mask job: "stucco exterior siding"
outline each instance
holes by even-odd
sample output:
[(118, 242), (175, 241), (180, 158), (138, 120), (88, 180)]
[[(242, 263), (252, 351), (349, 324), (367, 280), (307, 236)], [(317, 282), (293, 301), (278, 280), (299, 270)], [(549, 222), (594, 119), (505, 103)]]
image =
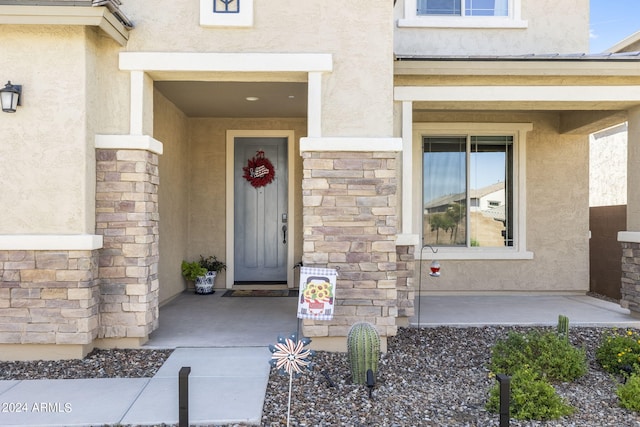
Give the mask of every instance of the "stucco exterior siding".
[[(192, 52), (329, 53), (333, 54), (334, 70), (322, 76), (322, 136), (392, 136), (393, 83), (393, 46), (392, 3), (386, 0), (341, 2), (336, 0), (302, 2), (291, 0), (275, 3), (265, 0), (254, 0), (254, 26), (249, 29), (200, 27), (199, 23), (199, 2), (180, 2), (162, 0), (154, 3), (153, 14), (149, 13), (149, 6), (143, 2), (126, 2), (121, 8), (127, 15), (136, 17), (136, 30), (132, 32), (127, 48), (131, 52)], [(251, 79), (251, 76), (237, 76), (233, 78)]]
[(159, 219), (159, 253), (158, 280), (161, 285), (159, 291), (159, 301), (160, 305), (185, 289), (180, 267), (182, 260), (188, 258), (189, 236), (188, 230), (189, 212), (187, 208), (189, 204), (189, 196), (192, 188), (189, 182), (189, 177), (192, 165), (188, 156), (189, 142), (189, 129), (188, 118), (161, 94), (154, 90), (154, 134), (158, 140), (163, 141), (163, 155), (159, 157), (158, 167), (160, 184), (158, 188)]
[[(436, 28), (421, 28), (403, 27), (397, 28), (395, 38), (395, 54), (409, 55), (512, 55), (538, 53), (577, 53), (589, 51), (588, 29), (589, 25), (589, 0), (568, 0), (560, 1), (550, 0), (522, 1), (521, 9), (521, 19), (528, 22), (526, 28)], [(404, 17), (404, 0), (399, 0), (394, 10), (396, 21)]]
[[(414, 112), (414, 121), (455, 122), (492, 122), (496, 123), (513, 122), (531, 122), (534, 128), (527, 136), (526, 171), (526, 250), (533, 253), (533, 260), (441, 260), (442, 276), (436, 279), (428, 276), (429, 261), (425, 259), (422, 266), (422, 281), (414, 285), (424, 292), (484, 292), (488, 291), (529, 292), (586, 292), (589, 288), (589, 239), (588, 161), (588, 135), (571, 136), (558, 134), (559, 116), (554, 113), (426, 113)], [(426, 248), (423, 258), (438, 257)]]
[(626, 205), (627, 199), (627, 127), (625, 123), (590, 136), (590, 207), (596, 207)]
[(16, 84), (23, 84), (23, 105), (30, 107), (21, 110), (21, 114), (8, 115), (4, 114), (0, 117), (3, 135), (0, 151), (3, 166), (0, 170), (0, 205), (7, 207), (0, 217), (0, 234), (70, 234), (93, 233), (95, 223), (92, 199), (85, 193), (95, 179), (88, 174), (87, 160), (92, 158), (92, 139), (87, 135), (85, 110), (87, 105), (86, 91), (86, 52), (87, 43), (84, 27), (48, 26), (5, 26), (0, 33), (0, 43), (3, 47), (3, 76)]

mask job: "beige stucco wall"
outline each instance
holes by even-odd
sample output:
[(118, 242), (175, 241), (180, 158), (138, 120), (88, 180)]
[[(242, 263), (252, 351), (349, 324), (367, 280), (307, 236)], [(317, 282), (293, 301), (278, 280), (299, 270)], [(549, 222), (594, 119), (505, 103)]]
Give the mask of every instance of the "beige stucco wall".
[(333, 53), (333, 72), (324, 74), (322, 93), (322, 136), (392, 136), (393, 41), (392, 2), (388, 0), (316, 1), (283, 0), (276, 2), (265, 0), (254, 0), (254, 26), (250, 28), (204, 28), (199, 25), (199, 1), (179, 2), (171, 0), (157, 0), (151, 8), (147, 2), (135, 1), (124, 2), (122, 9), (136, 24), (127, 47), (127, 51), (200, 52)]
[(181, 274), (180, 266), (183, 259), (187, 259), (188, 251), (188, 211), (189, 195), (192, 188), (189, 184), (189, 176), (191, 167), (188, 156), (189, 150), (189, 127), (187, 117), (160, 93), (154, 90), (154, 132), (155, 138), (163, 143), (163, 153), (159, 158), (159, 174), (160, 184), (158, 188), (159, 224), (159, 254), (158, 277), (160, 285), (159, 292), (159, 302), (161, 303), (171, 298), (185, 289), (185, 282)]
[[(189, 245), (187, 253), (190, 260), (198, 259), (199, 255), (214, 255), (226, 262), (226, 215), (231, 213), (226, 211), (225, 201), (226, 171), (226, 130), (293, 130), (295, 142), (293, 146), (295, 163), (288, 167), (293, 170), (297, 191), (288, 196), (293, 198), (294, 212), (291, 218), (295, 223), (295, 233), (290, 240), (294, 245), (294, 260), (300, 260), (302, 256), (302, 191), (300, 185), (302, 178), (302, 160), (299, 154), (299, 138), (306, 136), (306, 119), (237, 119), (215, 118), (197, 118), (189, 120), (190, 132), (189, 157), (189, 212)], [(224, 287), (226, 276), (224, 272), (216, 278), (216, 287)]]
[(430, 261), (423, 261), (420, 289), (427, 292), (478, 291), (503, 291), (532, 292), (545, 291), (568, 292), (586, 292), (589, 288), (589, 204), (588, 177), (589, 137), (584, 135), (558, 135), (559, 116), (554, 113), (423, 113), (415, 112), (414, 121), (471, 122), (533, 122), (533, 131), (528, 133), (526, 156), (526, 177), (527, 187), (526, 222), (527, 250), (534, 253), (533, 260), (441, 260), (442, 277), (435, 279), (427, 275)]
[[(521, 0), (521, 19), (528, 21), (528, 29), (502, 29), (480, 28), (476, 29), (434, 28), (396, 28), (395, 45), (395, 53), (409, 55), (511, 55), (537, 53), (584, 53), (589, 51), (589, 0)], [(398, 0), (395, 10), (396, 22), (404, 16), (404, 0)]]
[(0, 30), (0, 41), (3, 57), (2, 73), (4, 78), (23, 85), (23, 104), (15, 114), (0, 114), (0, 157), (2, 165), (0, 169), (0, 206), (4, 206), (0, 221), (0, 234), (66, 234), (93, 233), (95, 227), (94, 200), (87, 194), (95, 185), (95, 174), (90, 176), (93, 169), (87, 166), (88, 162), (94, 164), (93, 135), (88, 135), (86, 117), (87, 100), (86, 96), (87, 40), (84, 27), (14, 25), (1, 25)]
[(593, 207), (602, 206), (625, 205), (627, 201), (627, 125), (623, 124), (597, 133), (590, 136), (590, 171), (589, 175), (590, 201), (589, 205)]

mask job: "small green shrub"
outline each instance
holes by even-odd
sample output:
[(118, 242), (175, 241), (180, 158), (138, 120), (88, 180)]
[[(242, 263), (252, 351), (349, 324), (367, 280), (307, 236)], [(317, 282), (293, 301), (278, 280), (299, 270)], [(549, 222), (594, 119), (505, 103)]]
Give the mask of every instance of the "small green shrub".
[(571, 381), (584, 375), (587, 371), (586, 355), (584, 350), (576, 348), (567, 340), (555, 333), (551, 332), (542, 333), (538, 331), (532, 331), (525, 334), (511, 332), (506, 339), (498, 341), (493, 347), (489, 369), (495, 373), (501, 373), (512, 375), (523, 366), (529, 366), (541, 376), (545, 376), (552, 381)]
[[(557, 394), (553, 386), (538, 373), (535, 369), (525, 366), (514, 372), (511, 378), (511, 389), (510, 412), (511, 417), (522, 420), (546, 420), (557, 419), (574, 413), (574, 408), (564, 402)], [(486, 405), (486, 409), (491, 412), (499, 412), (499, 385), (497, 382), (490, 391), (490, 395)]]
[(617, 329), (613, 329), (604, 333), (600, 346), (596, 349), (596, 359), (605, 371), (614, 374), (628, 374), (628, 368), (640, 374), (640, 334), (636, 331), (629, 330), (621, 331)]
[(206, 268), (202, 267), (199, 262), (196, 261), (192, 262), (182, 261), (181, 267), (182, 275), (188, 280), (195, 281), (199, 276), (203, 276), (207, 274)]
[(616, 393), (620, 401), (621, 406), (631, 410), (640, 412), (640, 375), (633, 373), (627, 379), (626, 383), (622, 384), (617, 388)]

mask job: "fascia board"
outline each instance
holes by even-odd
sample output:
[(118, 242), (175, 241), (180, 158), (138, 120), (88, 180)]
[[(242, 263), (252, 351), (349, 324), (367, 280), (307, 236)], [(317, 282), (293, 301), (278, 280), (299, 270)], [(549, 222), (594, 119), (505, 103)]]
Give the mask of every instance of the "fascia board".
[(640, 60), (611, 60), (603, 59), (590, 61), (586, 60), (565, 61), (557, 60), (536, 61), (532, 60), (505, 61), (453, 60), (402, 60), (394, 62), (394, 75), (427, 75), (432, 76), (437, 75), (505, 76), (601, 76), (640, 76)]
[(74, 25), (97, 26), (122, 46), (126, 45), (129, 36), (128, 31), (106, 7), (79, 7), (57, 6), (22, 6), (0, 5), (0, 24), (37, 25)]

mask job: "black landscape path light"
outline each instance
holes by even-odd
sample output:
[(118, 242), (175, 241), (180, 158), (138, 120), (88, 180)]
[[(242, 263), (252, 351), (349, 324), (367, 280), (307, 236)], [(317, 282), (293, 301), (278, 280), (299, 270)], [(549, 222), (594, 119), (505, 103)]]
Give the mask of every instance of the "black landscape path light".
[(496, 378), (499, 383), (499, 412), (500, 416), (499, 421), (499, 427), (509, 427), (510, 423), (510, 377), (504, 374), (497, 374)]
[(191, 371), (191, 367), (182, 367), (179, 372), (179, 388), (178, 392), (179, 400), (179, 427), (189, 427), (189, 382), (188, 378)]

